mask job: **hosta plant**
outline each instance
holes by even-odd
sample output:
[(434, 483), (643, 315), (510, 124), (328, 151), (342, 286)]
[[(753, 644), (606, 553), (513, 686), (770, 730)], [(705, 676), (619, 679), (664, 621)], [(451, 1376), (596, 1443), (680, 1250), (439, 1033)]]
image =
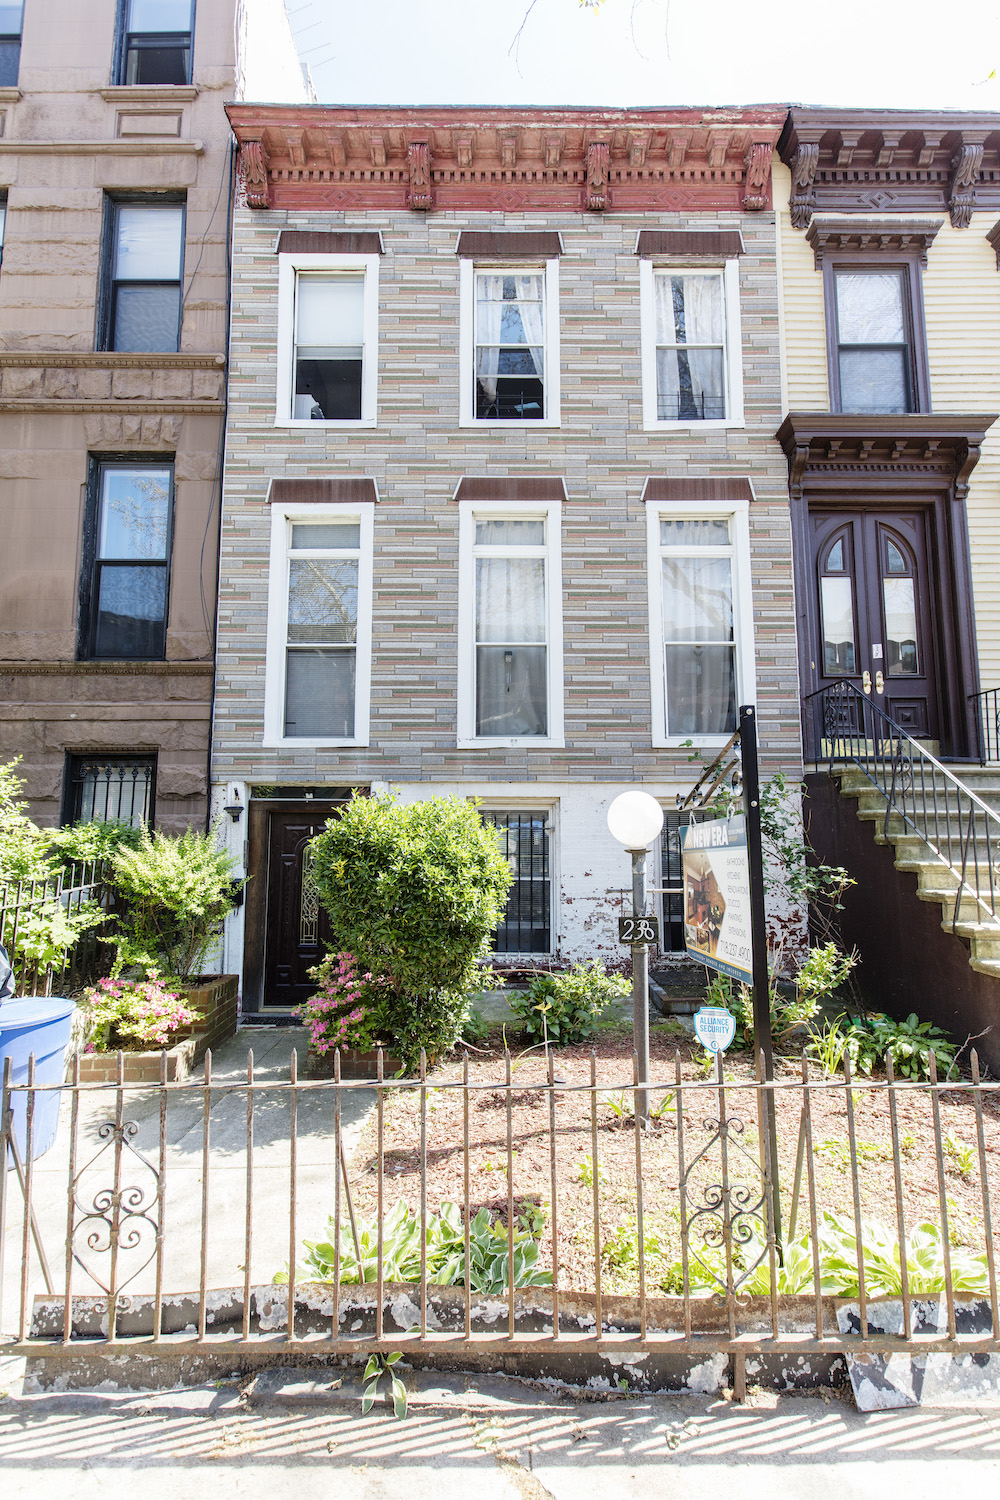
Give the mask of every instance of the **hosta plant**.
[[(463, 1218), (458, 1204), (445, 1202), (438, 1213), (428, 1213), (426, 1223), (426, 1274), (428, 1283), (440, 1285), (468, 1285), (478, 1294), (497, 1295), (507, 1290), (511, 1278), (507, 1227), (493, 1221), (487, 1209), (482, 1207), (470, 1221), (470, 1255), (467, 1275)], [(391, 1282), (419, 1282), (421, 1275), (421, 1229), (419, 1216), (400, 1200), (383, 1220), (382, 1279)], [(359, 1258), (349, 1223), (340, 1226), (340, 1279), (343, 1284), (374, 1283), (378, 1276), (378, 1220), (357, 1222)], [(538, 1269), (539, 1242), (520, 1229), (514, 1229), (513, 1278), (514, 1287), (551, 1285), (551, 1273)], [(335, 1280), (335, 1227), (329, 1220), (330, 1237), (326, 1241), (305, 1242), (306, 1255), (303, 1267), (295, 1273), (300, 1280), (326, 1282)], [(278, 1273), (275, 1282), (287, 1282), (287, 1273)]]
[(930, 1054), (934, 1052), (939, 1078), (949, 1078), (954, 1068), (957, 1049), (945, 1033), (928, 1022), (921, 1022), (914, 1012), (903, 1021), (898, 1023), (882, 1013), (854, 1021), (847, 1033), (847, 1047), (853, 1070), (867, 1075), (884, 1068), (886, 1056), (891, 1058), (894, 1074), (912, 1081), (924, 1081), (930, 1077)]

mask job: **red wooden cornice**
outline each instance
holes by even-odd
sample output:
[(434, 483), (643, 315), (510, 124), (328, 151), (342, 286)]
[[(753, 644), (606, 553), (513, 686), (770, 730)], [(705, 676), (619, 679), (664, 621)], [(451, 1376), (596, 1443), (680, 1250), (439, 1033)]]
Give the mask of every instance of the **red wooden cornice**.
[(771, 156), (785, 119), (784, 109), (765, 107), (722, 109), (557, 109), (333, 107), (322, 105), (231, 104), (226, 108), (239, 145), (240, 176), (247, 204), (254, 208), (376, 209), (515, 211), (758, 211), (771, 207)]

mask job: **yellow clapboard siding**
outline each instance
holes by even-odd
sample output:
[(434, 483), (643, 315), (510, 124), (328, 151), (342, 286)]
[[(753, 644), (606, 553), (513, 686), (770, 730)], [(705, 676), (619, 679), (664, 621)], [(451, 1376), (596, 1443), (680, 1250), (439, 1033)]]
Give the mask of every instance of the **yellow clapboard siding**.
[(829, 411), (829, 395), (825, 317), (822, 274), (814, 268), (813, 252), (803, 232), (792, 229), (789, 211), (790, 172), (783, 163), (777, 162), (774, 168), (774, 200), (778, 218), (782, 288), (782, 333), (787, 409), (802, 411)]
[[(968, 230), (955, 230), (946, 219), (930, 248), (923, 284), (932, 408), (941, 413), (1000, 413), (1000, 280), (995, 253), (984, 236), (996, 221), (996, 213), (976, 213)], [(967, 506), (980, 671), (983, 687), (1000, 686), (1000, 421), (986, 436), (978, 465), (972, 475)]]

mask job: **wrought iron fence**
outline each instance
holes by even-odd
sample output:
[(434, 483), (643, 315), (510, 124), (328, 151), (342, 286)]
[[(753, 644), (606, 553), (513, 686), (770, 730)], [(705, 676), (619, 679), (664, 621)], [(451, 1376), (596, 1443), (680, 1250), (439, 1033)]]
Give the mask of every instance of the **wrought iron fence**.
[(994, 688), (969, 696), (969, 702), (975, 706), (976, 718), (979, 736), (979, 756), (981, 765), (1000, 761), (1000, 689)]
[[(727, 1357), (739, 1393), (748, 1356), (912, 1352), (1000, 1353), (1000, 1323), (991, 1202), (1000, 1188), (1000, 1083), (981, 1080), (974, 1053), (968, 1076), (925, 1082), (820, 1075), (803, 1060), (766, 1084), (742, 1063), (743, 1075), (691, 1076), (692, 1063), (665, 1059), (650, 1086), (652, 1125), (634, 1129), (639, 1083), (579, 1053), (540, 1060), (464, 1061), (416, 1078), (384, 1078), (363, 1082), (333, 1078), (299, 1078), (293, 1053), (288, 1077), (258, 1077), (251, 1053), (244, 1071), (216, 1077), (209, 1053), (201, 1080), (139, 1087), (116, 1083), (65, 1085), (60, 1133), (48, 1162), (35, 1163), (33, 1152), (49, 1090), (3, 1077), (0, 1162), (17, 1146), (18, 1174), (0, 1172), (0, 1328), (9, 1353), (63, 1361), (86, 1348), (114, 1355), (168, 1345), (174, 1359), (265, 1348), (271, 1354), (350, 1356), (399, 1349), (413, 1356), (564, 1353)], [(770, 1093), (776, 1110), (791, 1189), (783, 1222), (774, 1222), (761, 1120)], [(317, 1236), (326, 1271), (319, 1284), (302, 1268), (303, 1235)], [(400, 1284), (400, 1203), (412, 1229), (406, 1284)], [(347, 1128), (358, 1131), (359, 1103), (365, 1103), (364, 1143), (348, 1165)], [(495, 1258), (488, 1276), (477, 1259), (485, 1215)], [(873, 1313), (873, 1303), (888, 1295), (903, 1312), (896, 1326)], [(976, 1332), (963, 1307), (971, 1296), (985, 1315)], [(927, 1301), (945, 1307), (938, 1327), (927, 1314)], [(285, 1262), (287, 1283), (271, 1280)]]
[(106, 917), (114, 901), (103, 862), (74, 863), (48, 879), (0, 884), (0, 940), (10, 955), (17, 981), (17, 994), (52, 994), (54, 985), (72, 993), (100, 973), (110, 950), (98, 938), (99, 923), (85, 929), (75, 939), (62, 944), (52, 926), (52, 917), (61, 911), (71, 920), (85, 908), (92, 905)]
[(849, 763), (857, 766), (885, 800), (883, 831), (887, 837), (895, 819), (897, 835), (907, 830), (918, 836), (956, 879), (952, 926), (954, 932), (963, 918), (973, 922), (997, 918), (1000, 886), (1000, 816), (919, 743), (850, 683), (841, 683), (808, 696), (804, 702), (812, 759), (830, 765)]

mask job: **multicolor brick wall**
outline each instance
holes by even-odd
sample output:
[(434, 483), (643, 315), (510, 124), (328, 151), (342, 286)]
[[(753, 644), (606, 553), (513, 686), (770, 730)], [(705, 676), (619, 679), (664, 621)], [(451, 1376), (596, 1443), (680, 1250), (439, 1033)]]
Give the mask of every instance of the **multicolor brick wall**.
[[(800, 770), (795, 634), (785, 460), (773, 436), (781, 416), (773, 214), (671, 217), (670, 228), (741, 227), (747, 249), (740, 264), (746, 428), (737, 430), (662, 434), (642, 431), (637, 229), (664, 226), (658, 216), (511, 215), (503, 228), (561, 230), (565, 249), (560, 265), (562, 427), (481, 432), (459, 427), (459, 229), (497, 227), (498, 215), (300, 213), (237, 210), (228, 451), (223, 519), (214, 780), (293, 783), (448, 782), (690, 783), (688, 752), (655, 750), (650, 745), (649, 655), (643, 482), (648, 475), (750, 476), (757, 497), (750, 510), (758, 690), (765, 769)], [(371, 746), (363, 750), (262, 750), (269, 517), (265, 497), (270, 477), (363, 475), (377, 480)], [(501, 476), (561, 475), (568, 486), (562, 537), (566, 749), (456, 750), (458, 504), (451, 498), (462, 475)], [(277, 232), (283, 228), (381, 228), (386, 251), (381, 260), (378, 426), (355, 431), (274, 428), (277, 321)]]

